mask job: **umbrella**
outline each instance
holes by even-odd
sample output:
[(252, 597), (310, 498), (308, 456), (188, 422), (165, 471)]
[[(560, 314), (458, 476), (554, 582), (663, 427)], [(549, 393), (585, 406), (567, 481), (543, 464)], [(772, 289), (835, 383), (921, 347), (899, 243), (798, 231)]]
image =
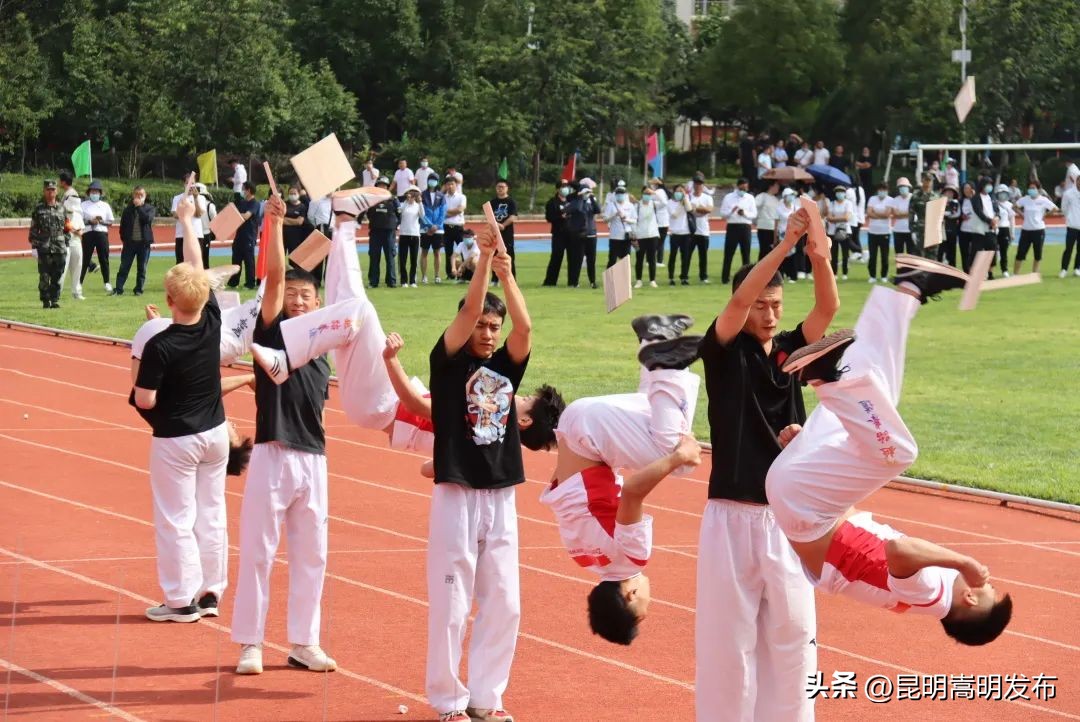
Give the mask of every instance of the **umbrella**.
[(819, 181), (829, 184), (850, 186), (852, 183), (851, 178), (846, 174), (832, 166), (820, 164), (813, 164), (806, 169), (811, 175)]
[(784, 167), (771, 169), (764, 174), (763, 179), (775, 180), (783, 182), (792, 182), (797, 181), (812, 182), (814, 177), (801, 168), (794, 166), (786, 166)]

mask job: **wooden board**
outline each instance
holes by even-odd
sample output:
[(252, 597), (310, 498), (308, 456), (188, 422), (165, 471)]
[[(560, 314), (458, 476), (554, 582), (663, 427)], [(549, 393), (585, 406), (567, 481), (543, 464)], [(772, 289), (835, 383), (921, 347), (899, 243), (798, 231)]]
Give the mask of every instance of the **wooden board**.
[(210, 228), (214, 235), (216, 240), (234, 240), (236, 232), (244, 222), (234, 203), (230, 203), (218, 212), (215, 218), (211, 221)]
[(603, 285), (608, 314), (632, 298), (631, 267), (630, 255), (628, 255), (603, 272)]
[(311, 272), (324, 260), (330, 251), (331, 243), (329, 239), (319, 231), (315, 229), (289, 256), (289, 260), (296, 265)]
[(331, 134), (290, 159), (292, 164), (312, 200), (320, 198), (336, 190), (341, 186), (354, 178), (354, 172), (335, 134)]

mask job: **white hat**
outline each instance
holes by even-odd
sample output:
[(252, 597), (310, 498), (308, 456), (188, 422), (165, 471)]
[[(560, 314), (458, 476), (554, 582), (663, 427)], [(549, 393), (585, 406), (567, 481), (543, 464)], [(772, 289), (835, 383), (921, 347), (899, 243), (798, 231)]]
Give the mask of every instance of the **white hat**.
[(902, 177), (897, 180), (896, 187), (906, 186), (910, 188), (911, 184), (909, 180), (906, 177)]
[(579, 185), (586, 188), (592, 189), (596, 187), (597, 183), (590, 178), (584, 177), (579, 181)]
[(405, 189), (405, 193), (411, 192), (422, 193), (421, 189), (414, 184), (409, 186)]
[(998, 194), (1003, 193), (1007, 194), (1011, 192), (1008, 186), (1002, 183), (997, 186), (994, 192)]
[(797, 196), (798, 194), (793, 188), (787, 187), (782, 192), (782, 197)]
[(199, 182), (194, 184), (197, 191), (201, 194), (207, 194), (208, 192), (207, 186), (203, 183)]

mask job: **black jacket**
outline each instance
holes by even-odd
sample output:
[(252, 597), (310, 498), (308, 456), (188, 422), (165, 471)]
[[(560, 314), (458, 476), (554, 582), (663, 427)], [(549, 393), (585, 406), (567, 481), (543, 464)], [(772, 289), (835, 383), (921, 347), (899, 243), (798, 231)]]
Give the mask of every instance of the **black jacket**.
[(595, 216), (601, 213), (600, 207), (595, 197), (590, 194), (586, 197), (579, 195), (573, 197), (566, 205), (567, 218), (565, 227), (568, 234), (573, 237), (593, 237), (597, 236)]
[(394, 197), (371, 208), (365, 212), (370, 228), (375, 229), (393, 230), (398, 227), (400, 220), (400, 202)]
[(568, 200), (557, 194), (547, 202), (545, 209), (545, 218), (551, 225), (552, 235), (556, 235), (564, 232), (566, 219), (564, 215), (567, 209), (568, 204)]
[(141, 226), (143, 242), (153, 242), (152, 223), (156, 216), (156, 208), (148, 200), (141, 206), (136, 206), (130, 203), (123, 210), (120, 222), (120, 240), (125, 243), (131, 240), (134, 223), (138, 222)]

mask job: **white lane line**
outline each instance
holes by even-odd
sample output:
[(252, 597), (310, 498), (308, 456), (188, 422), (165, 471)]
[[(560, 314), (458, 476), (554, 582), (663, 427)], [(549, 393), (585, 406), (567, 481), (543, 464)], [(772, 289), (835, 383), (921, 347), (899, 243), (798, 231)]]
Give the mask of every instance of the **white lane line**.
[[(44, 684), (61, 693), (78, 701), (95, 708), (100, 711), (128, 722), (143, 722), (143, 719), (135, 716), (106, 702), (97, 699), (53, 679), (0, 658), (0, 667), (16, 674), (32, 679), (37, 682)], [(11, 711), (18, 713), (17, 709)]]

